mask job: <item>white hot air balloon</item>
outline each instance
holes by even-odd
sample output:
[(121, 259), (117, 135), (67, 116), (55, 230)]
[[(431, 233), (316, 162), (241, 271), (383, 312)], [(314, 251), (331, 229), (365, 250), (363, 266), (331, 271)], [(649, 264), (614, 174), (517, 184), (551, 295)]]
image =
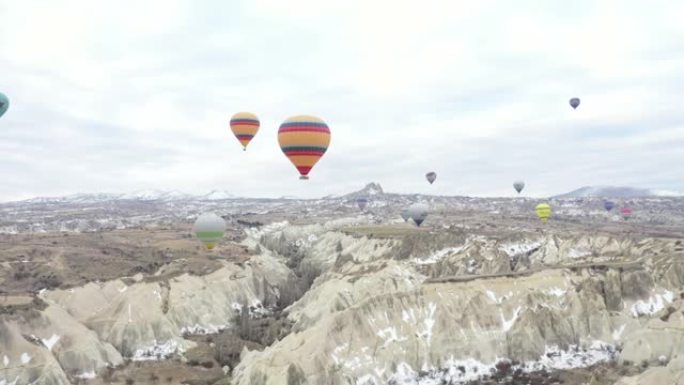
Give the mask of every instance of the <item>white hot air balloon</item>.
[(429, 211), (428, 205), (424, 203), (417, 203), (410, 206), (407, 211), (408, 217), (412, 219), (416, 223), (417, 227), (421, 225), (428, 215)]
[(193, 227), (193, 231), (199, 240), (211, 251), (224, 236), (226, 228), (226, 223), (221, 217), (213, 213), (205, 213), (198, 217)]

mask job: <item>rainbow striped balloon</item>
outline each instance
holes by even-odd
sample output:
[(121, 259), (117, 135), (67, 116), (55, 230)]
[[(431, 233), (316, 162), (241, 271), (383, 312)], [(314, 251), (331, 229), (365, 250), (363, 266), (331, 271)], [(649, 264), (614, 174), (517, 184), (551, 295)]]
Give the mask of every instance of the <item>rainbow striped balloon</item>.
[(246, 147), (256, 134), (260, 126), (260, 122), (255, 114), (247, 112), (238, 112), (231, 117), (230, 126), (233, 133), (242, 145), (244, 151), (246, 151)]
[(308, 175), (312, 168), (320, 159), (326, 151), (330, 143), (331, 137), (330, 131), (326, 123), (317, 117), (305, 115), (300, 115), (291, 117), (281, 124), (278, 133), (278, 139), (281, 149), (298, 170), (300, 174), (300, 179), (308, 179)]

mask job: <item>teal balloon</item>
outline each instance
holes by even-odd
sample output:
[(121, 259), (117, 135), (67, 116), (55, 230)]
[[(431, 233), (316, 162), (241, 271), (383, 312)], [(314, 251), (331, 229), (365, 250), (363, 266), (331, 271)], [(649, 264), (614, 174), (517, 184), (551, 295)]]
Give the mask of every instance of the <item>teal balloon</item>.
[(9, 100), (7, 96), (5, 94), (1, 93), (0, 94), (0, 117), (2, 117), (9, 107)]

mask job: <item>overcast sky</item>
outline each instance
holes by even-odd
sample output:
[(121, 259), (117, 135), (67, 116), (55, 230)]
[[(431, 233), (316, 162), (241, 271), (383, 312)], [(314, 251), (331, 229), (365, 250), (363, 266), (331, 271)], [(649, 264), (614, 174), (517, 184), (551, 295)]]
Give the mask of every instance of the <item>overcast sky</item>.
[[(201, 194), (217, 188), (242, 196), (268, 197), (289, 196), (315, 197), (348, 192), (376, 180), (388, 191), (483, 196), (513, 196), (512, 181), (524, 178), (529, 196), (545, 196), (599, 183), (684, 191), (684, 1), (603, 0), (553, 1), (278, 0), (210, 1), (66, 1), (0, 0), (0, 91), (11, 97), (11, 108), (0, 120), (0, 201), (85, 192), (128, 192), (146, 189), (176, 190)], [(331, 146), (305, 182), (298, 180), (298, 173), (277, 146), (277, 128), (284, 119), (296, 114), (313, 114), (327, 121), (332, 133)], [(245, 153), (230, 131), (228, 120), (235, 111), (254, 111), (263, 123), (261, 129)], [(424, 173), (433, 170), (439, 175), (434, 185), (426, 183)], [(567, 100), (575, 95), (583, 101), (576, 111), (569, 107)]]

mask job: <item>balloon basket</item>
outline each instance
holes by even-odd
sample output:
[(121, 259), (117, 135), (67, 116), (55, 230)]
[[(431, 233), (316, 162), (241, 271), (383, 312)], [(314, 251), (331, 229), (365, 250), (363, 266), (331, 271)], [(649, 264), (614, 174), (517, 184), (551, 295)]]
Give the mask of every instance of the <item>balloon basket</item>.
[(301, 180), (309, 180), (309, 177), (305, 175), (303, 175), (298, 178)]

